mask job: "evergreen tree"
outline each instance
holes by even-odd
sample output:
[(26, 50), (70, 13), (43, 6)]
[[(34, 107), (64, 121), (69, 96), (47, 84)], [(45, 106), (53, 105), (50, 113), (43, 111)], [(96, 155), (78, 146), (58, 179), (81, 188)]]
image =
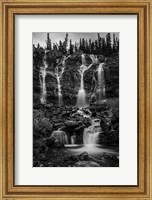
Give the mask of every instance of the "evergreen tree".
[(63, 45), (61, 39), (59, 42), (59, 51), (61, 51), (62, 53), (63, 49)]
[(91, 53), (94, 54), (95, 52), (95, 43), (93, 41), (91, 44)]
[(76, 52), (78, 50), (76, 42), (75, 43), (75, 47), (74, 45), (75, 51)]
[(98, 42), (99, 41), (95, 40), (95, 52), (94, 52), (96, 55), (99, 54), (98, 49)]
[(68, 38), (68, 33), (66, 33), (65, 39), (63, 43), (63, 53), (66, 54), (67, 52)]
[(92, 51), (92, 43), (90, 38), (89, 40), (89, 52), (91, 55)]
[(98, 54), (102, 54), (102, 43), (101, 38), (99, 32), (98, 34)]
[(72, 40), (70, 38), (70, 54), (73, 54), (73, 49)]
[(86, 47), (85, 49), (85, 39), (83, 37), (82, 42), (82, 49), (85, 54)]
[(112, 51), (111, 44), (111, 36), (109, 32), (106, 36), (106, 55), (110, 55)]
[(85, 52), (88, 53), (89, 53), (89, 47), (88, 40), (86, 40), (85, 43), (85, 49), (86, 47)]
[(47, 38), (46, 42), (47, 48), (48, 50), (52, 50), (51, 44), (51, 40), (49, 36), (49, 33), (47, 33)]
[(119, 51), (119, 40), (117, 36), (116, 38), (116, 43), (117, 51)]
[(102, 43), (101, 47), (102, 46), (101, 50), (103, 55), (107, 54), (106, 53), (106, 42), (104, 37), (102, 38), (101, 39), (101, 45)]
[(82, 41), (80, 37), (79, 48), (79, 50), (82, 50), (83, 49), (82, 45)]
[(117, 51), (117, 47), (115, 35), (113, 32), (113, 52), (116, 52)]

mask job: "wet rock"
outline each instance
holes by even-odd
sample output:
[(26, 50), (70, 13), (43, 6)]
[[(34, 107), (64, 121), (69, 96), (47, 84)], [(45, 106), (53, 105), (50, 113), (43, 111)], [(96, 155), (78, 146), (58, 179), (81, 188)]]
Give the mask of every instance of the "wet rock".
[(56, 148), (60, 148), (64, 147), (64, 143), (58, 142), (58, 141), (54, 143), (54, 147)]
[(41, 141), (34, 141), (33, 146), (34, 150), (36, 148), (39, 148), (41, 145)]
[(78, 156), (78, 158), (80, 161), (84, 161), (88, 160), (89, 156), (90, 155), (86, 152), (84, 152)]
[(39, 156), (39, 150), (38, 149), (34, 149), (33, 151), (33, 155), (36, 160)]
[(75, 127), (75, 131), (82, 131), (85, 127), (85, 125), (82, 125), (76, 128)]
[(46, 154), (41, 154), (39, 158), (40, 161), (46, 161), (47, 159), (45, 155)]
[(72, 161), (78, 161), (78, 157), (76, 155), (72, 155), (68, 158)]
[(79, 125), (83, 123), (76, 121), (66, 121), (65, 123), (66, 127), (71, 128), (75, 128), (79, 126), (81, 126)]
[(45, 104), (46, 108), (51, 108), (55, 105), (52, 103), (47, 104), (46, 105)]
[(80, 161), (76, 163), (72, 166), (75, 167), (101, 167), (98, 163), (91, 161)]
[(47, 138), (46, 141), (46, 146), (49, 146), (50, 147), (51, 145), (52, 147), (55, 142), (55, 138), (53, 137), (49, 138)]
[(59, 128), (65, 125), (63, 124), (65, 123), (54, 123), (53, 127), (55, 128)]
[(45, 145), (41, 145), (39, 149), (39, 153), (45, 153), (46, 151), (46, 146)]

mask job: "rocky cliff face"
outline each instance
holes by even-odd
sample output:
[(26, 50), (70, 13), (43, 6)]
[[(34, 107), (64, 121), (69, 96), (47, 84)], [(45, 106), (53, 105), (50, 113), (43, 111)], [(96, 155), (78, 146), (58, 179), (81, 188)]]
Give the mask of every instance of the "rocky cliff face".
[[(111, 56), (104, 58), (102, 55), (98, 56), (98, 62), (93, 64), (90, 55), (85, 54), (85, 64), (88, 68), (92, 62), (92, 66), (84, 72), (84, 88), (86, 92), (87, 100), (89, 101), (93, 93), (96, 92), (96, 86), (98, 79), (97, 69), (100, 63), (104, 62), (104, 68), (105, 88), (105, 92), (106, 98), (111, 98), (119, 96), (119, 57), (117, 53), (116, 53)], [(65, 61), (64, 68), (64, 72), (60, 79), (61, 87), (61, 91), (63, 99), (63, 103), (66, 105), (75, 105), (76, 103), (78, 93), (80, 86), (80, 81), (81, 77), (79, 71), (80, 66), (82, 65), (81, 52), (72, 55), (68, 57)], [(47, 91), (46, 97), (47, 103), (57, 104), (58, 94), (58, 85), (56, 77), (55, 77), (49, 73), (55, 74), (55, 68), (58, 64), (60, 70), (62, 70), (62, 64), (61, 60), (57, 59), (51, 59), (51, 55), (47, 52), (47, 64), (48, 66), (46, 70), (47, 73), (45, 78), (46, 86), (46, 93)], [(39, 104), (41, 95), (40, 80), (40, 68), (44, 65), (42, 59), (38, 60), (34, 56), (33, 69), (33, 96), (34, 104)]]

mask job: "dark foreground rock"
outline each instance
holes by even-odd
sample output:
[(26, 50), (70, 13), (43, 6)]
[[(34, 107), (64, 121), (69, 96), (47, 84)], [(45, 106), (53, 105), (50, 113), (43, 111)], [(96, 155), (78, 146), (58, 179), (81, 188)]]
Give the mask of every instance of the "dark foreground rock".
[(109, 153), (104, 153), (100, 155), (92, 155), (90, 156), (87, 152), (83, 152), (79, 154), (76, 154), (72, 152), (68, 149), (64, 147), (56, 148), (45, 148), (43, 145), (41, 148), (34, 150), (33, 155), (34, 155), (34, 159), (33, 166), (36, 167), (118, 167), (119, 165), (119, 156), (115, 154)]
[(91, 161), (80, 161), (76, 163), (72, 166), (75, 167), (101, 167), (98, 163)]

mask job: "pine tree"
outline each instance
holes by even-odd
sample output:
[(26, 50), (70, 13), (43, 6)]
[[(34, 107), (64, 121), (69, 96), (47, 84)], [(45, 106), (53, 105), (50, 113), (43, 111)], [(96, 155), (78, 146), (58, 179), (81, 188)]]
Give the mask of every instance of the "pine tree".
[(76, 42), (75, 43), (75, 47), (74, 45), (75, 51), (76, 52), (78, 50)]
[(70, 47), (69, 51), (70, 49), (70, 54), (73, 54), (73, 49), (72, 40), (70, 38)]
[(116, 52), (117, 51), (117, 47), (115, 35), (113, 32), (113, 52)]
[(97, 56), (98, 52), (98, 42), (99, 41), (95, 40), (95, 53)]
[(68, 33), (66, 33), (65, 39), (63, 43), (63, 53), (66, 54), (67, 52), (68, 38)]
[(110, 50), (112, 50), (111, 45), (111, 36), (109, 32), (106, 36), (106, 55), (110, 55), (112, 51)]
[(117, 51), (119, 51), (119, 41), (118, 37), (116, 37), (116, 41)]
[(102, 54), (102, 43), (101, 38), (99, 32), (98, 34), (98, 54)]
[(103, 55), (106, 55), (106, 42), (104, 37), (102, 38), (101, 39), (102, 46), (101, 50)]
[(52, 49), (51, 44), (51, 40), (49, 36), (49, 33), (47, 33), (47, 40), (46, 41), (47, 49), (50, 50)]
[(85, 39), (83, 37), (82, 42), (82, 49), (85, 54), (86, 47), (85, 49)]
[(94, 54), (95, 52), (95, 43), (93, 41), (91, 44), (91, 53)]
[(82, 50), (83, 49), (82, 45), (82, 41), (80, 37), (79, 48), (79, 50)]
[(63, 49), (63, 45), (61, 39), (59, 42), (59, 51), (61, 51), (62, 53)]
[(89, 53), (89, 47), (88, 40), (86, 40), (85, 43), (85, 49), (86, 47), (85, 52), (88, 53)]
[(90, 38), (89, 40), (89, 52), (91, 55), (92, 51), (92, 43)]

